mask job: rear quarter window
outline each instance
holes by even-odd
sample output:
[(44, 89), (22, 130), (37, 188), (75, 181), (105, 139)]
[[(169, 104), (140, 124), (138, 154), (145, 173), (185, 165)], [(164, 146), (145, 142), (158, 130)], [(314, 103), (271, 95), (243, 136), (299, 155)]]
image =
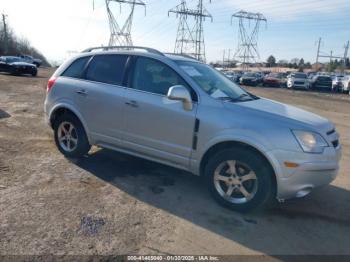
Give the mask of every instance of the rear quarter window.
[(63, 73), (62, 76), (76, 78), (82, 78), (83, 72), (85, 67), (91, 56), (87, 56), (89, 57), (84, 57), (76, 59)]
[(94, 57), (92, 61), (89, 64), (86, 75), (86, 79), (88, 80), (105, 83), (110, 84), (118, 85), (122, 85), (125, 68), (128, 56), (124, 55), (99, 55)]

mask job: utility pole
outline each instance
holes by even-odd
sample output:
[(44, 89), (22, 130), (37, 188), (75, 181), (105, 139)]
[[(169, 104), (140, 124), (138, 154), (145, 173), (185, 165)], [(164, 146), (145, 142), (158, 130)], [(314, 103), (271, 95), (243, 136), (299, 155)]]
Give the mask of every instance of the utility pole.
[(267, 19), (260, 13), (254, 13), (248, 12), (241, 10), (241, 11), (234, 13), (231, 18), (231, 25), (234, 18), (238, 18), (239, 24), (239, 38), (238, 36), (239, 41), (238, 46), (234, 55), (243, 65), (243, 67), (247, 67), (251, 62), (256, 62), (256, 58), (260, 58), (258, 50), (258, 36), (261, 22), (265, 22), (267, 25)]
[(344, 45), (345, 51), (344, 50), (343, 64), (344, 66), (343, 69), (344, 67), (343, 71), (345, 70), (346, 66), (346, 60), (348, 55), (349, 45), (349, 40), (345, 46)]
[[(174, 53), (185, 54), (194, 57), (198, 60), (205, 62), (205, 45), (204, 38), (203, 21), (207, 18), (213, 18), (205, 8), (203, 4), (203, 0), (199, 0), (196, 9), (189, 9), (187, 6), (186, 0), (181, 0), (181, 3), (168, 11), (168, 15), (171, 13), (175, 13), (178, 18), (179, 15), (179, 23), (175, 45)], [(190, 25), (187, 20), (188, 16), (194, 17), (195, 21), (195, 25), (193, 26)]]
[(319, 62), (319, 58), (328, 58), (330, 59), (330, 63), (332, 63), (333, 59), (338, 59), (343, 60), (344, 68), (345, 70), (346, 63), (346, 59), (348, 55), (349, 45), (349, 40), (344, 47), (345, 51), (343, 56), (337, 55), (333, 55), (333, 50), (330, 51), (330, 54), (325, 54), (321, 52), (320, 48), (322, 43), (322, 39), (320, 38), (319, 37), (318, 44), (316, 60), (316, 70), (320, 69), (319, 68), (318, 66)]
[[(109, 21), (110, 33), (109, 46), (133, 46), (131, 35), (131, 30), (133, 19), (134, 12), (136, 4), (137, 5), (145, 7), (145, 3), (140, 0), (105, 0), (106, 7)], [(111, 6), (112, 2), (123, 4), (127, 4), (131, 6), (131, 10), (130, 11), (127, 19), (122, 27), (120, 27), (112, 11)]]
[(6, 55), (8, 51), (8, 38), (7, 25), (6, 21), (7, 15), (3, 13), (2, 12), (2, 17), (4, 32), (4, 54)]
[(319, 56), (320, 54), (320, 48), (322, 40), (322, 38), (320, 37), (318, 42), (318, 46), (316, 60), (316, 71), (318, 71)]
[(229, 49), (227, 51), (228, 51), (227, 54), (227, 59), (226, 56), (226, 50), (224, 48), (223, 53), (223, 67), (229, 67), (231, 60), (232, 62), (231, 57), (231, 51), (233, 50)]

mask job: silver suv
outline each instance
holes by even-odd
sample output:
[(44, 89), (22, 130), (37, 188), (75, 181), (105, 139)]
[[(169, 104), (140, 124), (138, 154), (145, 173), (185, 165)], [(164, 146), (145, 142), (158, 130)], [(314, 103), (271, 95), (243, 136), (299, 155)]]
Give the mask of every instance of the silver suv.
[(90, 49), (64, 63), (54, 74), (48, 82), (45, 109), (47, 121), (54, 131), (54, 136), (57, 147), (66, 157), (76, 158), (88, 153), (89, 149), (93, 145), (122, 152), (182, 169), (203, 177), (214, 198), (221, 204), (238, 211), (245, 211), (264, 206), (276, 199), (281, 200), (297, 197), (303, 197), (316, 187), (327, 184), (334, 180), (338, 172), (341, 149), (338, 135), (333, 124), (326, 119), (298, 108), (255, 96), (237, 85), (210, 66), (185, 56), (170, 54), (164, 54), (151, 48), (140, 48), (104, 47), (103, 50)]

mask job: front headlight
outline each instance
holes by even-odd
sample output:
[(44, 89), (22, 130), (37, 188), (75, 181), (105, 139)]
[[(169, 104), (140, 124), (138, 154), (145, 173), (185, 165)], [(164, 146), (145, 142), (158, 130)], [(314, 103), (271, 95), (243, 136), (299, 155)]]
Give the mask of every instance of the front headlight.
[(293, 133), (296, 139), (303, 150), (304, 152), (311, 153), (323, 153), (324, 149), (324, 148), (329, 146), (328, 144), (322, 136), (317, 133), (306, 131), (296, 130), (292, 130)]

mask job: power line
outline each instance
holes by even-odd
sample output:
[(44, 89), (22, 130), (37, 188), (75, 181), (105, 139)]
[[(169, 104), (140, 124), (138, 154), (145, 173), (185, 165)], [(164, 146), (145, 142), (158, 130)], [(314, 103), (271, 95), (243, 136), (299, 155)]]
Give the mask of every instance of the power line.
[[(189, 9), (187, 6), (186, 0), (181, 0), (181, 3), (174, 8), (169, 10), (168, 14), (175, 13), (178, 18), (179, 16), (179, 22), (177, 34), (174, 51), (176, 53), (184, 54), (192, 56), (199, 60), (204, 62), (206, 61), (203, 22), (206, 18), (210, 18), (212, 21), (212, 16), (206, 9), (203, 4), (203, 0), (199, 0), (196, 9)], [(195, 23), (193, 27), (188, 23), (188, 16), (194, 17)]]

